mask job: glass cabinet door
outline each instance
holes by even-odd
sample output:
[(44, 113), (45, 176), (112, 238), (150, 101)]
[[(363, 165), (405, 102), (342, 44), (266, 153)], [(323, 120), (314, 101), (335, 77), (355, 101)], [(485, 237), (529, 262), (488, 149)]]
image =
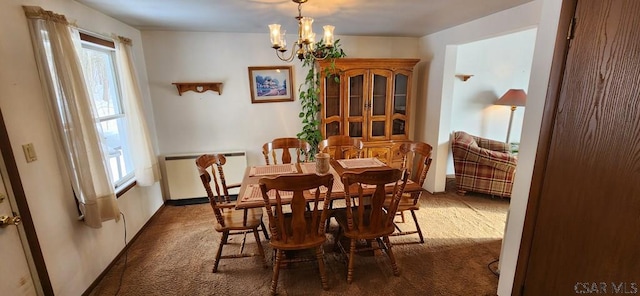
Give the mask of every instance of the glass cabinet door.
[(324, 105), (322, 106), (324, 113), (324, 126), (325, 128), (324, 133), (325, 137), (342, 134), (341, 124), (342, 114), (342, 106), (340, 94), (340, 83), (339, 76), (331, 75), (327, 75), (324, 79)]
[[(411, 85), (413, 68), (418, 61), (417, 59), (359, 59), (344, 58), (333, 61), (323, 60), (317, 62), (320, 79), (320, 130), (323, 138), (338, 135), (344, 135), (360, 139), (365, 143), (365, 154), (369, 154), (379, 158), (388, 158), (390, 151), (386, 144), (390, 145), (394, 142), (408, 140), (409, 136), (411, 98)], [(367, 144), (369, 141), (376, 144)]]
[(407, 111), (410, 86), (409, 77), (409, 73), (405, 73), (404, 71), (399, 71), (394, 74), (393, 96), (392, 111), (392, 123), (391, 132), (392, 138), (404, 138), (408, 135), (407, 124), (408, 116)]
[(391, 84), (393, 76), (391, 71), (383, 70), (371, 70), (371, 95), (370, 100), (367, 104), (368, 118), (369, 125), (367, 137), (370, 140), (385, 140), (389, 139), (389, 116), (388, 118), (391, 100)]
[(367, 100), (367, 86), (368, 82), (366, 79), (366, 71), (362, 70), (345, 71), (345, 93), (348, 99), (347, 101), (346, 120), (345, 124), (347, 130), (346, 134), (355, 138), (363, 138), (366, 133), (365, 117), (366, 115), (365, 111)]

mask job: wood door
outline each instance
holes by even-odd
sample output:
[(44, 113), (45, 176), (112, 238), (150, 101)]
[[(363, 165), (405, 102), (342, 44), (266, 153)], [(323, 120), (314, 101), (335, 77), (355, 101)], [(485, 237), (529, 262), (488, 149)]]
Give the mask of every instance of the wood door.
[[(538, 184), (535, 174), (522, 244), (530, 242), (529, 249), (521, 248), (520, 256), (529, 256), (525, 261), (524, 285), (514, 288), (514, 294), (535, 295), (608, 294), (640, 294), (640, 33), (640, 0), (578, 0), (576, 5), (574, 32), (566, 58), (563, 78), (555, 107), (544, 117), (552, 118), (549, 133), (541, 137), (541, 142), (548, 142), (548, 153), (543, 163)], [(531, 237), (527, 233), (527, 225), (532, 220), (532, 224)], [(532, 201), (538, 207), (532, 208)]]
[[(36, 295), (36, 288), (30, 272), (28, 261), (22, 244), (22, 240), (18, 230), (19, 226), (9, 225), (4, 227), (0, 227), (0, 258), (0, 290), (2, 295)], [(0, 216), (4, 216), (13, 217), (14, 210), (11, 206), (11, 202), (4, 181), (5, 171), (3, 162), (0, 162), (1, 167), (0, 172)]]

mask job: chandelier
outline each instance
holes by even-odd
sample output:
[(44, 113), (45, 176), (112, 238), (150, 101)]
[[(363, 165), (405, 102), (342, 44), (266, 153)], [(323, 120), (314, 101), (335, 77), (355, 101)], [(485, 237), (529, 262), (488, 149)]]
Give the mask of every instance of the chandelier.
[[(315, 35), (312, 28), (313, 18), (307, 17), (303, 17), (301, 13), (301, 5), (309, 0), (291, 0), (298, 5), (298, 16), (294, 18), (298, 19), (298, 38), (294, 43), (292, 47), (293, 49), (288, 57), (285, 53), (287, 52), (285, 36), (286, 31), (281, 29), (281, 24), (269, 24), (270, 34), (270, 39), (277, 56), (283, 61), (290, 62), (297, 56), (301, 60), (310, 57), (317, 60), (321, 60), (325, 58), (322, 52), (316, 48)], [(328, 25), (323, 26), (324, 34), (322, 41), (325, 48), (333, 48), (334, 36), (333, 34), (334, 26)]]

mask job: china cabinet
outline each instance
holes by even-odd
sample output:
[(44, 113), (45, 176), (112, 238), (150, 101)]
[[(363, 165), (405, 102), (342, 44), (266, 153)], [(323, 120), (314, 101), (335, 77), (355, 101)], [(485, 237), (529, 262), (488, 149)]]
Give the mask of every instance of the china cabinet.
[(389, 164), (395, 163), (396, 159), (391, 154), (391, 147), (395, 142), (409, 141), (409, 132), (412, 80), (413, 68), (419, 59), (373, 59), (341, 58), (335, 60), (335, 69), (329, 60), (318, 61), (318, 67), (320, 74), (320, 100), (322, 105), (320, 115), (321, 123), (320, 127), (323, 138), (335, 135), (348, 135), (354, 138), (360, 138), (364, 143), (366, 157), (376, 157)]

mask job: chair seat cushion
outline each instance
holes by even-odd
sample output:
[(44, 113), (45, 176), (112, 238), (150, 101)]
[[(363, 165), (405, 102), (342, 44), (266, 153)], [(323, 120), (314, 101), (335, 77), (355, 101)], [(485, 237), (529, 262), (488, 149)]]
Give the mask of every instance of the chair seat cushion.
[[(370, 229), (358, 229), (350, 230), (348, 226), (347, 209), (336, 209), (333, 216), (344, 231), (344, 235), (347, 237), (357, 239), (374, 239), (380, 237), (387, 236), (393, 233), (395, 229), (392, 223), (384, 227), (377, 229), (377, 231), (373, 231)], [(353, 217), (355, 225), (360, 225), (357, 215), (355, 214), (357, 210), (354, 207), (353, 211), (354, 213)], [(370, 210), (365, 210), (364, 219), (368, 219)], [(388, 220), (387, 215), (389, 214), (384, 214), (382, 218), (383, 222), (384, 221)], [(368, 224), (368, 221), (365, 221), (365, 224)]]
[[(263, 213), (261, 208), (256, 209), (237, 210), (233, 209), (225, 209), (222, 213), (222, 217), (224, 222), (224, 226), (222, 225), (216, 220), (215, 227), (214, 225), (216, 231), (221, 232), (229, 230), (243, 230), (256, 228), (260, 225), (262, 221), (262, 217)], [(245, 210), (246, 212), (246, 222), (245, 219)]]

